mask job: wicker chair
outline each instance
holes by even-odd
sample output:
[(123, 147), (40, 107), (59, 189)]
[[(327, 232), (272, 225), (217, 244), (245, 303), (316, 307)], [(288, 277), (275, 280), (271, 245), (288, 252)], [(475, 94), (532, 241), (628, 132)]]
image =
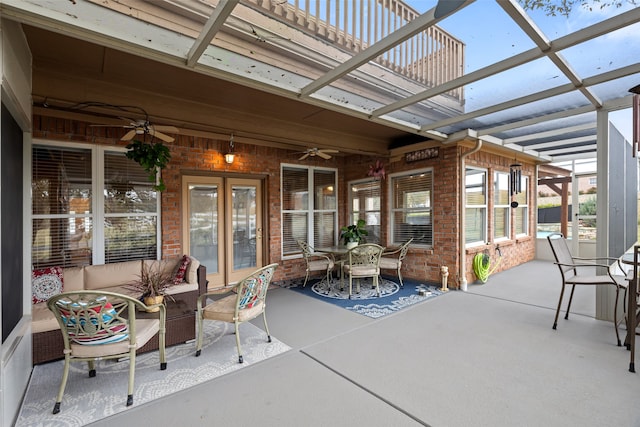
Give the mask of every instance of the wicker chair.
[(303, 287), (305, 287), (311, 272), (322, 271), (326, 273), (326, 277), (327, 283), (330, 283), (332, 278), (332, 273), (335, 263), (333, 256), (334, 255), (317, 252), (306, 242), (299, 239), (297, 242), (302, 251), (302, 253), (306, 263), (306, 274)]
[[(617, 312), (620, 290), (626, 291), (627, 284), (625, 276), (620, 276), (612, 274), (612, 265), (615, 260), (621, 271), (624, 271), (620, 264), (620, 260), (616, 258), (601, 257), (595, 258), (581, 258), (572, 256), (564, 236), (560, 233), (553, 233), (547, 237), (557, 264), (560, 270), (562, 281), (562, 286), (554, 321), (553, 329), (557, 329), (557, 323), (565, 289), (565, 287), (570, 285), (572, 287), (569, 300), (566, 311), (565, 319), (568, 319), (571, 304), (576, 285), (584, 285), (595, 286), (602, 285), (615, 287), (616, 291), (616, 295), (614, 309), (614, 323), (618, 346), (622, 346), (618, 329), (619, 322)], [(597, 274), (597, 268), (606, 269), (606, 274)]]
[[(61, 383), (53, 411), (54, 415), (59, 413), (61, 402), (67, 382), (71, 362), (88, 362), (89, 377), (96, 377), (95, 361), (101, 359), (129, 358), (129, 379), (126, 406), (133, 405), (133, 396), (136, 350), (142, 347), (157, 334), (159, 334), (159, 348), (160, 370), (166, 369), (165, 350), (165, 328), (166, 314), (164, 305), (147, 306), (140, 301), (125, 295), (110, 292), (82, 290), (62, 293), (50, 298), (47, 303), (48, 307), (54, 314), (60, 326), (64, 343), (64, 369)], [(136, 308), (147, 311), (158, 308), (158, 318), (144, 319), (136, 319)]]
[(342, 282), (344, 274), (348, 275), (349, 279), (349, 300), (352, 296), (353, 286), (353, 279), (357, 279), (357, 293), (360, 293), (360, 279), (364, 278), (371, 277), (373, 281), (373, 286), (376, 290), (378, 296), (380, 296), (379, 281), (380, 269), (379, 267), (381, 255), (384, 249), (383, 247), (372, 243), (365, 243), (357, 246), (349, 250), (345, 261), (342, 267), (341, 284), (341, 288), (343, 287)]
[(205, 319), (222, 321), (234, 324), (239, 363), (243, 363), (243, 357), (240, 342), (239, 324), (251, 320), (262, 314), (268, 342), (271, 342), (266, 316), (266, 296), (271, 281), (278, 264), (274, 263), (258, 269), (234, 285), (223, 289), (227, 293), (231, 292), (232, 294), (205, 305), (207, 297), (221, 294), (220, 290), (212, 289), (208, 292), (199, 296), (197, 303), (197, 324), (196, 357), (201, 355), (203, 341), (203, 323)]
[(380, 270), (395, 270), (397, 274), (401, 287), (404, 287), (401, 273), (402, 262), (406, 255), (408, 251), (410, 243), (415, 239), (411, 238), (397, 249), (389, 252), (383, 252), (380, 262), (379, 266)]

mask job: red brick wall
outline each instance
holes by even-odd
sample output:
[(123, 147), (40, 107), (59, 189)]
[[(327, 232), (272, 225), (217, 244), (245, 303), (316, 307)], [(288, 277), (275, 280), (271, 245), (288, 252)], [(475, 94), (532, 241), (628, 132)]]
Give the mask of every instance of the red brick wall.
[[(535, 216), (536, 203), (535, 166), (519, 160), (516, 162), (522, 164), (522, 175), (528, 177), (528, 225), (529, 235), (524, 237), (516, 237), (513, 227), (515, 220), (515, 210), (511, 210), (511, 233), (510, 240), (493, 242), (493, 233), (492, 214), (494, 205), (493, 192), (493, 173), (496, 171), (509, 173), (509, 165), (514, 163), (515, 159), (481, 151), (469, 156), (466, 161), (466, 166), (475, 166), (488, 170), (488, 210), (489, 214), (488, 229), (488, 236), (489, 244), (466, 249), (466, 277), (469, 284), (477, 280), (472, 268), (473, 257), (478, 253), (487, 250), (491, 258), (491, 265), (495, 265), (500, 257), (499, 266), (495, 269), (494, 274), (508, 269), (523, 263), (533, 260), (535, 256), (535, 235), (536, 231)], [(495, 251), (498, 247), (502, 256)]]
[[(346, 221), (347, 203), (347, 181), (366, 178), (369, 166), (378, 159), (365, 156), (335, 156), (327, 161), (314, 156), (298, 163), (299, 154), (292, 151), (258, 145), (235, 143), (236, 158), (232, 166), (225, 163), (223, 155), (228, 148), (229, 140), (216, 140), (179, 135), (174, 143), (168, 144), (172, 155), (171, 161), (162, 174), (167, 190), (162, 193), (162, 257), (176, 256), (184, 252), (181, 237), (181, 175), (226, 175), (262, 177), (266, 186), (267, 226), (264, 235), (267, 242), (267, 263), (276, 262), (280, 264), (275, 281), (305, 276), (302, 259), (281, 261), (280, 186), (280, 163), (288, 163), (338, 168), (339, 224), (344, 225)], [(387, 174), (432, 167), (434, 181), (433, 248), (411, 248), (403, 266), (403, 277), (421, 280), (440, 282), (440, 266), (449, 266), (449, 287), (456, 287), (458, 280), (459, 226), (458, 222), (459, 196), (457, 191), (460, 177), (459, 154), (469, 149), (455, 146), (439, 148), (439, 158), (407, 163), (402, 159), (392, 163), (383, 160)], [(127, 145), (117, 139), (124, 133), (111, 129), (90, 127), (83, 123), (67, 120), (35, 116), (34, 121), (34, 138), (82, 142), (111, 145)], [(535, 244), (533, 236), (499, 243), (503, 255), (499, 271), (533, 259)], [(508, 171), (513, 159), (480, 152), (467, 157), (467, 164), (489, 169), (489, 213), (492, 207), (491, 181), (494, 169)], [(533, 165), (523, 164), (523, 174), (530, 177), (529, 225), (530, 233), (535, 233)], [(466, 250), (467, 276), (468, 283), (475, 281), (470, 262), (476, 252), (486, 248), (493, 254), (496, 244)], [(386, 245), (388, 233), (387, 216), (383, 210), (381, 244)], [(383, 184), (381, 206), (387, 206), (388, 198), (387, 192), (388, 184), (386, 179)]]

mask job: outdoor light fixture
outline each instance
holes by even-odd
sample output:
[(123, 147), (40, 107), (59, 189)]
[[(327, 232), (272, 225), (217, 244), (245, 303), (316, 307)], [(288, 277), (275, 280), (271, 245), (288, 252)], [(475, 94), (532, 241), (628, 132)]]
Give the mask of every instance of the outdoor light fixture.
[(235, 155), (234, 153), (234, 149), (233, 132), (230, 137), (229, 148), (228, 152), (224, 155), (226, 163), (228, 164), (232, 164), (234, 160)]
[(523, 166), (519, 163), (515, 163), (510, 165), (510, 195), (512, 196), (521, 192), (521, 175), (522, 173), (521, 168)]

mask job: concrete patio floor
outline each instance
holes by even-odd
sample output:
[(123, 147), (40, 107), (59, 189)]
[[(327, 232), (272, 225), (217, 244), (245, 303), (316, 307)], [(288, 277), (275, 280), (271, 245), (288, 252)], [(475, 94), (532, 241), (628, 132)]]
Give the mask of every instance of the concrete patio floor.
[(595, 320), (595, 291), (586, 287), (577, 289), (570, 319), (561, 318), (557, 330), (551, 329), (560, 286), (560, 277), (556, 265), (546, 261), (533, 261), (504, 272), (492, 275), (485, 285), (470, 284), (468, 292), (454, 291), (380, 319), (371, 319), (286, 289), (273, 289), (268, 298), (268, 321), (272, 335), (292, 347), (291, 351), (190, 389), (150, 403), (135, 407), (91, 425), (96, 426), (129, 425), (180, 426), (415, 426), (640, 426), (640, 374), (628, 373), (629, 353), (624, 347), (617, 347), (613, 323)]

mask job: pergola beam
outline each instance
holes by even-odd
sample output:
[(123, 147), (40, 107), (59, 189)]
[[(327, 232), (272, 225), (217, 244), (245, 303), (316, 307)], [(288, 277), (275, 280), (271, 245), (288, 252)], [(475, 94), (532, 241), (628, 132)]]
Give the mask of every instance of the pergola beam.
[(239, 2), (239, 0), (220, 0), (218, 4), (211, 15), (208, 19), (199, 35), (187, 54), (186, 65), (189, 67), (194, 67), (219, 30), (222, 28), (225, 22), (232, 12), (235, 7)]

